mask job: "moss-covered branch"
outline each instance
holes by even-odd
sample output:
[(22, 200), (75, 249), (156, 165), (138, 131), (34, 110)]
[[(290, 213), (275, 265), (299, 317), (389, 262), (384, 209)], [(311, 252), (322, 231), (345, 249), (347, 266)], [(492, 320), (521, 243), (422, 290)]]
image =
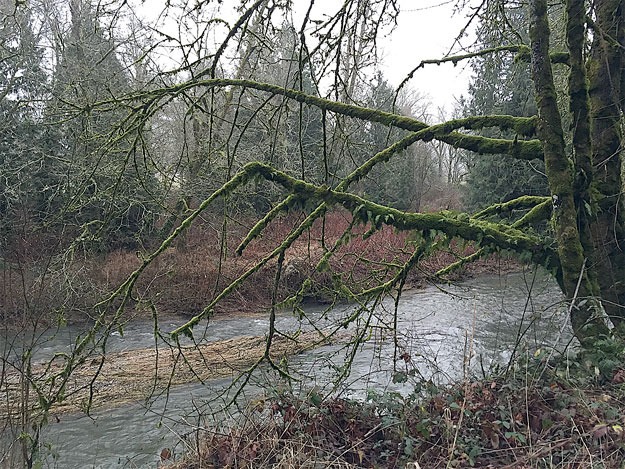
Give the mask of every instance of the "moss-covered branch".
[[(416, 67), (412, 69), (404, 79), (398, 88), (402, 88), (414, 75), (419, 69), (423, 68), (427, 65), (439, 65), (447, 63), (451, 63), (455, 66), (460, 62), (478, 57), (482, 57), (494, 54), (510, 52), (516, 54), (514, 60), (526, 62), (530, 62), (530, 47), (521, 43), (516, 45), (505, 45), (484, 49), (474, 52), (455, 55), (438, 59), (430, 59), (422, 60)], [(568, 52), (552, 52), (550, 56), (552, 63), (557, 63), (568, 64)]]
[(553, 204), (551, 200), (545, 200), (545, 201), (537, 205), (531, 209), (525, 215), (511, 225), (515, 228), (521, 228), (527, 226), (534, 225), (548, 220), (552, 213)]
[[(145, 260), (143, 265), (130, 276), (135, 279), (144, 268), (177, 237), (179, 233), (212, 201), (231, 192), (257, 175), (282, 186), (291, 192), (293, 196), (307, 200), (316, 201), (320, 204), (303, 222), (284, 239), (282, 243), (238, 278), (232, 282), (197, 315), (170, 333), (174, 338), (181, 334), (190, 334), (194, 326), (212, 313), (214, 306), (222, 299), (241, 285), (242, 282), (265, 265), (272, 259), (280, 255), (325, 211), (326, 207), (339, 205), (351, 211), (355, 219), (378, 226), (386, 224), (401, 230), (413, 230), (423, 232), (425, 236), (434, 237), (439, 232), (451, 237), (456, 237), (476, 242), (478, 246), (488, 246), (492, 249), (508, 250), (527, 257), (537, 264), (543, 265), (552, 270), (558, 270), (559, 263), (556, 253), (549, 247), (545, 246), (538, 237), (527, 234), (513, 227), (481, 220), (471, 219), (466, 215), (448, 211), (436, 213), (408, 213), (374, 203), (351, 193), (334, 190), (324, 186), (318, 186), (290, 176), (263, 163), (253, 162), (248, 164), (227, 183), (203, 202), (195, 212), (183, 222), (184, 228), (180, 227), (151, 255)], [(129, 290), (134, 282), (130, 280), (116, 292), (119, 293)]]
[[(411, 145), (420, 139), (419, 133), (412, 133), (385, 149), (379, 152), (353, 171), (344, 179), (339, 183), (336, 189), (342, 191), (346, 190), (351, 184), (364, 178), (377, 164), (388, 161), (394, 155), (406, 149)], [(237, 254), (241, 254), (248, 244), (261, 233), (264, 228), (277, 216), (293, 205), (299, 199), (295, 194), (291, 194), (286, 198), (274, 207), (252, 227), (246, 236), (236, 249)], [(325, 213), (325, 208), (323, 208), (319, 216)]]
[(281, 185), (290, 191), (307, 200), (316, 200), (324, 202), (330, 206), (340, 205), (352, 212), (353, 216), (365, 223), (382, 224), (390, 225), (400, 230), (414, 230), (427, 232), (440, 231), (451, 237), (457, 237), (483, 244), (488, 244), (501, 249), (530, 253), (536, 263), (553, 265), (554, 252), (549, 248), (545, 248), (540, 239), (505, 225), (470, 218), (466, 215), (448, 211), (433, 213), (410, 213), (377, 204), (353, 194), (315, 185), (292, 177), (267, 165), (255, 162), (246, 165), (246, 171), (261, 175), (266, 179)]
[(541, 196), (521, 196), (521, 197), (502, 203), (494, 204), (473, 215), (474, 219), (484, 218), (493, 215), (498, 215), (510, 213), (514, 210), (523, 210), (530, 209), (538, 205), (551, 200), (549, 197)]
[[(482, 116), (457, 119), (427, 127), (422, 130), (409, 135), (383, 150), (379, 152), (353, 171), (337, 185), (336, 191), (346, 191), (351, 184), (365, 178), (375, 166), (390, 159), (394, 155), (406, 149), (415, 142), (423, 140), (431, 140), (436, 135), (448, 135), (440, 138), (455, 138), (451, 131), (459, 128), (476, 129), (487, 127), (498, 127), (505, 130), (512, 129), (521, 134), (530, 135), (535, 132), (536, 117), (493, 116)], [(236, 252), (240, 255), (250, 242), (257, 237), (272, 220), (280, 213), (284, 212), (301, 198), (292, 193), (267, 213), (264, 217), (260, 219), (236, 248)], [(509, 146), (511, 142), (514, 146), (514, 141), (487, 139), (489, 145), (502, 144), (501, 153), (505, 153), (505, 149), (512, 151)], [(475, 145), (479, 147), (487, 143), (480, 137), (476, 137)], [(461, 135), (464, 140), (473, 136)], [(522, 151), (517, 147), (517, 151)]]
[(511, 130), (520, 136), (534, 136), (536, 132), (537, 117), (521, 117), (506, 115), (495, 115), (491, 116), (473, 116), (450, 120), (440, 124), (433, 125), (421, 131), (422, 136), (422, 140), (426, 141), (445, 136), (455, 130), (463, 128), (469, 130), (479, 130), (490, 127), (498, 128), (503, 131)]
[[(301, 103), (346, 116), (390, 126), (409, 131), (418, 132), (430, 128), (429, 125), (414, 118), (346, 103), (338, 102), (275, 85), (248, 80), (222, 78), (222, 79), (192, 80), (176, 85), (130, 96), (127, 100), (138, 111), (150, 110), (157, 106), (160, 100), (167, 97), (183, 94), (194, 88), (228, 88), (233, 87), (248, 88), (288, 98)], [(438, 127), (437, 135), (428, 135), (428, 138), (434, 138), (452, 146), (484, 154), (505, 154), (522, 159), (542, 159), (542, 146), (539, 140), (517, 140), (497, 139), (454, 132), (445, 133)], [(530, 134), (534, 126), (530, 118), (517, 118), (510, 116), (492, 116), (488, 117), (479, 117), (463, 120), (469, 128), (479, 125), (479, 128), (494, 126), (517, 130), (520, 135)], [(451, 125), (454, 129), (460, 126)]]
[(444, 277), (468, 264), (488, 255), (490, 252), (490, 250), (484, 247), (477, 250), (473, 253), (467, 256), (461, 258), (457, 261), (437, 271), (435, 274), (436, 277)]
[[(551, 64), (562, 64), (569, 65), (570, 57), (569, 53), (564, 51), (558, 52), (550, 52), (549, 56)], [(531, 52), (529, 47), (525, 47), (521, 48), (515, 57), (515, 61), (520, 62), (531, 62)]]
[[(549, 219), (552, 209), (552, 203), (550, 198), (537, 196), (523, 196), (523, 197), (501, 204), (496, 204), (483, 210), (472, 218), (481, 218), (492, 215), (508, 213), (516, 209), (525, 209), (532, 207), (526, 214), (511, 225), (513, 228), (520, 229), (523, 227), (543, 222)], [(468, 256), (463, 257), (457, 261), (436, 272), (436, 277), (442, 277), (451, 273), (470, 263), (475, 261), (488, 255), (492, 251), (487, 247), (482, 247), (472, 254)], [(559, 277), (559, 272), (557, 272), (555, 277)]]

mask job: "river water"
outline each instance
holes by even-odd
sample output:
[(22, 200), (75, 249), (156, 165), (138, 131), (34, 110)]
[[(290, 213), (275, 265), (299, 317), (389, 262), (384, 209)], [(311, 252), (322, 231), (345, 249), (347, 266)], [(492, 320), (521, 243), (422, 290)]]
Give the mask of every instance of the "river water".
[[(332, 380), (349, 352), (338, 345), (322, 347), (289, 359), (289, 369), (302, 379), (296, 385), (306, 389), (315, 388), (362, 399), (370, 389), (409, 392), (414, 379), (420, 376), (440, 382), (460, 377), (467, 372), (478, 374), (495, 364), (505, 366), (515, 350), (532, 352), (539, 347), (566, 343), (570, 338), (562, 297), (553, 281), (543, 273), (529, 272), (494, 276), (483, 276), (451, 286), (433, 286), (405, 292), (398, 305), (396, 316), (392, 298), (362, 314), (370, 318), (366, 329), (370, 334), (370, 340), (356, 349), (349, 377), (336, 388)], [(232, 381), (216, 380), (203, 384), (184, 385), (172, 388), (168, 395), (153, 398), (149, 404), (142, 402), (96, 412), (92, 415), (62, 416), (48, 425), (42, 437), (47, 446), (42, 449), (44, 468), (156, 468), (161, 448), (168, 447), (179, 453), (183, 450), (185, 435), (192, 435), (202, 422), (198, 416), (228, 396), (218, 397)], [(270, 321), (264, 317), (253, 317), (215, 319), (203, 327), (202, 341), (214, 341), (245, 335), (265, 335)], [(153, 323), (148, 321), (136, 321), (126, 325), (123, 334), (113, 334), (107, 348), (110, 352), (154, 346)], [(339, 305), (328, 311), (319, 305), (305, 308), (307, 315), (323, 328), (354, 312), (354, 305)], [(55, 352), (71, 349), (78, 331), (67, 327), (45, 342), (36, 352), (42, 358)], [(275, 387), (284, 386), (267, 369), (260, 369), (246, 393), (251, 396), (260, 393), (259, 387), (267, 380)], [(278, 316), (278, 326), (282, 331), (295, 330), (302, 323), (288, 311)], [(416, 377), (398, 385), (392, 382), (394, 362), (398, 371), (412, 371)], [(182, 322), (183, 318), (170, 318), (160, 325), (163, 331), (171, 330)], [(395, 342), (388, 328), (395, 319), (400, 333)], [(524, 337), (517, 341), (520, 330)]]

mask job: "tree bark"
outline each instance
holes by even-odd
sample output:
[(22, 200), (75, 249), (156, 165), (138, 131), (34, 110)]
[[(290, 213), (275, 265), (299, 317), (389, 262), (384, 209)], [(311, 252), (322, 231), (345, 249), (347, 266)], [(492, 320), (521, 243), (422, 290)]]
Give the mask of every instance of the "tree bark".
[(571, 321), (574, 333), (581, 343), (591, 342), (600, 335), (608, 332), (605, 323), (596, 315), (599, 305), (596, 299), (598, 295), (584, 270), (585, 259), (577, 224), (577, 211), (575, 206), (572, 168), (566, 153), (561, 116), (558, 109), (556, 92), (549, 55), (549, 47), (550, 31), (548, 21), (546, 0), (532, 0), (531, 5), (531, 19), (530, 32), (532, 73), (534, 82), (539, 119), (537, 134), (543, 145), (546, 172), (551, 193), (554, 201), (553, 224), (562, 271), (561, 286), (568, 299), (574, 303), (571, 308)]
[(624, 59), (623, 47), (617, 40), (623, 37), (623, 0), (596, 0), (594, 4), (595, 8), (595, 17), (593, 42), (588, 66), (592, 125), (591, 129), (593, 146), (592, 153), (592, 162), (595, 172), (592, 188), (592, 193), (597, 212), (592, 225), (592, 235), (594, 247), (593, 264), (597, 271), (604, 306), (611, 320), (621, 332), (625, 332), (625, 207), (623, 201), (623, 185), (621, 177), (621, 165), (623, 136), (621, 129), (621, 105)]
[[(584, 0), (567, 0), (566, 4), (567, 22), (566, 39), (569, 52), (569, 75), (568, 79), (569, 93), (569, 107), (571, 114), (571, 128), (573, 148), (574, 180), (574, 197), (577, 213), (581, 244), (586, 255), (592, 256), (593, 245), (590, 230), (590, 214), (588, 209), (592, 203), (590, 190), (593, 174), (591, 159), (591, 150), (590, 119), (589, 98), (584, 55), (586, 6)], [(592, 276), (592, 268), (588, 273)]]

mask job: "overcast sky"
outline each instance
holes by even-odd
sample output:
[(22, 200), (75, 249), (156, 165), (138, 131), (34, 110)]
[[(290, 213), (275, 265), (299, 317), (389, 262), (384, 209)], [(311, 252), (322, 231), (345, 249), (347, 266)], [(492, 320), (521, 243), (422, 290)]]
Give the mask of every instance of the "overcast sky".
[[(454, 44), (454, 39), (467, 23), (465, 15), (453, 14), (453, 7), (456, 1), (432, 0), (401, 0), (402, 11), (397, 27), (389, 40), (383, 43), (382, 69), (393, 86), (399, 85), (406, 75), (423, 60), (440, 58), (446, 55)], [(447, 112), (451, 112), (456, 98), (466, 93), (471, 72), (468, 63), (460, 63), (455, 68), (452, 64), (434, 65), (427, 65), (415, 73), (409, 85), (414, 89), (428, 96), (434, 105), (446, 107)], [(469, 45), (472, 37), (463, 38), (463, 45)], [(458, 45), (454, 50), (458, 52)]]
[[(408, 73), (424, 59), (441, 58), (448, 54), (452, 46), (457, 53), (460, 47), (454, 40), (467, 22), (466, 14), (454, 14), (454, 7), (459, 0), (399, 0), (401, 11), (396, 28), (389, 37), (380, 39), (378, 43), (381, 49), (380, 66), (385, 76), (393, 86), (399, 85)], [(455, 67), (451, 64), (438, 65), (429, 65), (417, 71), (409, 84), (410, 88), (417, 91), (432, 102), (431, 115), (436, 116), (438, 107), (445, 107), (448, 114), (453, 110), (455, 101), (461, 94), (466, 93), (470, 72), (466, 62)], [(337, 0), (316, 0), (315, 6), (317, 15), (325, 10), (333, 13), (337, 8)], [(311, 0), (296, 0), (294, 16), (296, 26), (300, 22)], [(143, 3), (138, 0), (142, 16), (155, 20), (161, 9), (148, 8), (148, 2)], [(178, 24), (166, 19), (159, 27), (173, 36), (177, 34)], [(234, 7), (234, 3), (225, 3), (226, 8), (222, 8), (220, 15), (233, 22), (237, 16), (233, 9), (230, 14), (227, 7)], [(466, 46), (471, 43), (471, 36), (463, 40)], [(225, 34), (226, 29), (218, 28), (219, 34)]]

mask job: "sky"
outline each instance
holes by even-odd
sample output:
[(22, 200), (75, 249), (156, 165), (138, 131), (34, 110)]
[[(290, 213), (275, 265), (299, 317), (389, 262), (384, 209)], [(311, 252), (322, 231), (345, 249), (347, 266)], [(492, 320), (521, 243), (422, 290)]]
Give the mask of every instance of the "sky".
[[(469, 20), (464, 15), (454, 14), (453, 7), (456, 1), (430, 0), (402, 0), (400, 3), (402, 10), (397, 27), (390, 38), (382, 43), (382, 69), (392, 86), (398, 86), (410, 71), (425, 59), (437, 59), (445, 56), (454, 44), (454, 39)], [(450, 63), (439, 65), (427, 65), (416, 72), (409, 86), (427, 96), (435, 108), (444, 106), (448, 114), (452, 111), (457, 98), (466, 93), (471, 73), (468, 63), (459, 63), (456, 67)], [(471, 35), (462, 40), (464, 46), (471, 44)], [(458, 45), (453, 50), (458, 52)]]
[[(467, 22), (466, 14), (454, 14), (454, 7), (459, 0), (398, 0), (401, 10), (397, 26), (389, 36), (379, 39), (380, 53), (379, 66), (392, 86), (398, 86), (410, 71), (418, 65), (421, 60), (440, 58), (448, 54), (451, 48), (458, 53), (459, 47), (454, 40)], [(431, 102), (431, 114), (436, 121), (438, 107), (445, 108), (448, 117), (453, 110), (456, 99), (466, 92), (471, 73), (467, 63), (461, 63), (455, 67), (451, 64), (429, 65), (417, 71), (409, 83), (410, 87)], [(310, 0), (294, 0), (294, 15), (295, 25), (300, 24)], [(334, 12), (339, 5), (336, 0), (315, 0), (315, 10), (318, 15), (325, 10)], [(148, 2), (142, 2), (139, 9), (145, 17), (155, 17), (161, 9), (147, 8)], [(222, 8), (219, 15), (232, 23), (238, 16), (234, 13)], [(177, 24), (168, 21), (160, 26), (173, 35), (177, 34)], [(469, 45), (472, 40), (470, 36), (463, 39), (464, 45)], [(235, 5), (226, 3), (226, 7)]]

